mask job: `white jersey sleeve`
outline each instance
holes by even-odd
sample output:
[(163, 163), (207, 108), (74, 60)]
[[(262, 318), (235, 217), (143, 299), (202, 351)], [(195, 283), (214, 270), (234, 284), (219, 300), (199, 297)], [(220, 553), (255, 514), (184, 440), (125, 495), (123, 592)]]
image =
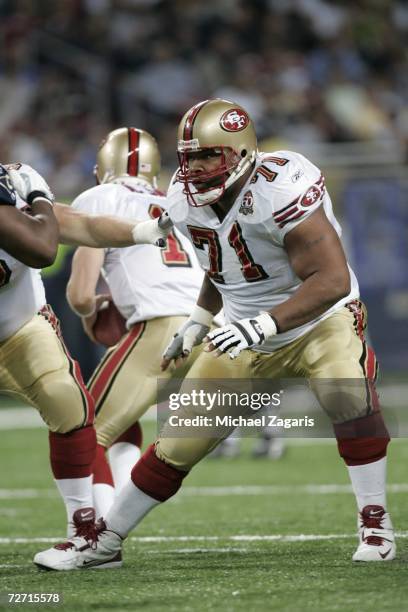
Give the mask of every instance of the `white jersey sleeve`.
[(262, 208), (263, 222), (272, 219), (274, 228), (273, 234), (275, 239), (282, 244), (286, 234), (305, 220), (318, 208), (325, 202), (326, 192), (324, 178), (320, 170), (301, 154), (289, 151), (277, 151), (272, 154), (263, 153), (258, 160), (258, 165), (252, 179), (254, 183), (254, 190), (260, 200)]
[(99, 185), (85, 191), (75, 198), (71, 206), (76, 210), (92, 215), (107, 215), (118, 214), (116, 210), (118, 201), (122, 190), (121, 186), (114, 184), (108, 184), (104, 185)]

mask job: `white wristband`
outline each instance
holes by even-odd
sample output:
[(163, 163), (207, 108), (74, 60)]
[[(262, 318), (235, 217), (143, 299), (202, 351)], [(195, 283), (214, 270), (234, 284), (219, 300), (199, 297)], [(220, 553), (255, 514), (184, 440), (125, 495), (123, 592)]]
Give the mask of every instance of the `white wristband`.
[(256, 318), (256, 320), (260, 325), (266, 339), (271, 337), (277, 334), (278, 332), (277, 326), (274, 320), (267, 311), (261, 311), (259, 315)]
[(48, 203), (53, 209), (54, 204), (50, 199), (45, 196), (39, 195), (33, 198), (32, 203), (33, 204), (40, 201)]
[(190, 315), (190, 320), (192, 320), (203, 325), (210, 327), (212, 323), (214, 316), (211, 312), (203, 308), (196, 304), (193, 309)]
[(161, 230), (158, 226), (158, 221), (156, 218), (155, 220), (143, 221), (139, 222), (133, 227), (132, 232), (132, 237), (135, 244), (155, 244), (158, 239), (163, 238), (164, 241), (167, 233)]

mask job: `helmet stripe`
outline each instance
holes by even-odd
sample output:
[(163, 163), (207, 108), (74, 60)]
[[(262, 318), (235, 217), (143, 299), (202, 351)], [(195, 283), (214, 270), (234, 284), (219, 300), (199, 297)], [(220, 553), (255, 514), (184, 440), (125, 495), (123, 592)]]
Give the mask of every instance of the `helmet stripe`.
[(211, 100), (204, 100), (191, 108), (190, 112), (186, 119), (183, 132), (183, 139), (187, 141), (192, 139), (192, 132), (194, 123), (197, 116), (202, 107)]
[(130, 176), (137, 176), (139, 172), (139, 145), (140, 135), (138, 131), (134, 128), (128, 128), (128, 144), (129, 148), (128, 161), (128, 166), (127, 171)]

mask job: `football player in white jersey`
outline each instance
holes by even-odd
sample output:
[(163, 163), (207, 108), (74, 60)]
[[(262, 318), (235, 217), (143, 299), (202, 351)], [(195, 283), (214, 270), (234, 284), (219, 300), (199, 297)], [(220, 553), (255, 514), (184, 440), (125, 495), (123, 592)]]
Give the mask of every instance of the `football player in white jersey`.
[[(358, 283), (348, 264), (340, 240), (340, 232), (320, 170), (300, 154), (288, 151), (259, 154), (254, 126), (246, 111), (234, 102), (216, 99), (201, 102), (186, 112), (179, 126), (178, 139), (179, 169), (168, 193), (168, 209), (175, 226), (193, 242), (200, 262), (206, 273), (198, 301), (187, 322), (169, 344), (161, 364), (165, 370), (174, 359), (186, 356), (182, 341), (185, 334), (197, 333), (197, 344), (223, 304), (227, 325), (206, 334), (206, 348), (192, 366), (183, 384), (189, 390), (189, 379), (252, 379), (307, 378), (320, 403), (332, 421), (339, 451), (347, 466), (358, 506), (359, 544), (353, 557), (354, 561), (388, 561), (395, 557), (394, 537), (385, 497), (386, 452), (389, 436), (380, 411), (374, 385), (376, 370), (375, 356), (364, 339), (365, 309), (359, 300)], [(146, 451), (132, 470), (131, 479), (97, 529), (97, 542), (81, 540), (70, 550), (51, 549), (36, 556), (40, 564), (53, 569), (80, 569), (98, 565), (118, 566), (122, 541), (150, 510), (176, 493), (191, 468), (214, 447), (214, 440), (203, 435), (175, 437), (169, 422), (155, 444)], [(196, 413), (190, 404), (182, 413), (192, 416)], [(318, 384), (330, 380), (335, 384)]]
[[(203, 275), (190, 241), (176, 230), (168, 235), (166, 248), (161, 251), (150, 245), (139, 245), (122, 249), (94, 249), (83, 247), (78, 248), (73, 258), (71, 275), (67, 290), (68, 302), (82, 318), (86, 333), (94, 340), (93, 327), (97, 317), (97, 306), (106, 299), (104, 295), (97, 295), (98, 281), (102, 272), (114, 303), (126, 322), (126, 333), (104, 356), (87, 386), (95, 402), (97, 442), (97, 452), (94, 467), (94, 499), (97, 516), (105, 516), (113, 501), (113, 497), (129, 479), (131, 470), (140, 453), (131, 436), (140, 437), (132, 428), (151, 404), (156, 404), (157, 378), (169, 378), (169, 370), (161, 374), (158, 357), (165, 350), (169, 336), (174, 334), (185, 321), (195, 303), (201, 286)], [(160, 153), (155, 139), (145, 131), (131, 127), (117, 129), (109, 133), (98, 150), (95, 172), (98, 185), (79, 195), (72, 204), (73, 209), (92, 214), (111, 214), (126, 219), (134, 217), (147, 220), (159, 217), (166, 208), (166, 198), (157, 189), (157, 179), (161, 168)], [(109, 456), (113, 474), (113, 481), (105, 455), (106, 449), (110, 449)], [(182, 372), (176, 368), (171, 374), (181, 378)]]
[(164, 241), (165, 235), (155, 221), (139, 222), (111, 217), (89, 216), (72, 210), (66, 206), (53, 204), (53, 196), (48, 186), (41, 176), (28, 166), (19, 164), (6, 167), (0, 166), (0, 390), (17, 396), (38, 409), (49, 430), (51, 468), (58, 488), (66, 504), (69, 535), (77, 528), (82, 533), (87, 530), (94, 515), (92, 508), (91, 471), (95, 450), (95, 434), (93, 426), (94, 403), (82, 380), (78, 363), (71, 358), (63, 342), (58, 320), (46, 302), (44, 288), (38, 268), (50, 265), (55, 258), (58, 241), (93, 246), (127, 246), (141, 240)]

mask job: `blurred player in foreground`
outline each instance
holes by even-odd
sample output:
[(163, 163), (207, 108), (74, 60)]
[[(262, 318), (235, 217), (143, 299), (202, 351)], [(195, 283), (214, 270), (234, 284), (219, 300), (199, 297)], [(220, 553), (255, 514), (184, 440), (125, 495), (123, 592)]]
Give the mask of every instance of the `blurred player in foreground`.
[[(198, 301), (187, 322), (165, 352), (162, 366), (165, 370), (172, 361), (184, 356), (180, 339), (194, 327), (198, 344), (205, 331), (207, 352), (201, 353), (188, 373), (190, 379), (307, 378), (323, 408), (332, 421), (339, 451), (347, 466), (359, 510), (359, 543), (352, 559), (356, 561), (388, 561), (395, 557), (394, 533), (386, 505), (385, 485), (386, 455), (389, 436), (380, 411), (375, 390), (376, 360), (364, 337), (366, 313), (360, 301), (357, 280), (347, 263), (339, 237), (341, 231), (332, 211), (332, 206), (320, 170), (300, 154), (289, 151), (259, 153), (253, 124), (246, 111), (237, 104), (218, 99), (204, 101), (189, 109), (180, 123), (178, 135), (179, 171), (168, 192), (168, 209), (175, 226), (194, 243), (198, 258), (206, 273)], [(192, 467), (215, 446), (212, 438), (196, 435), (174, 437), (169, 421), (159, 439), (143, 455), (132, 471), (131, 479), (91, 538), (79, 538), (37, 554), (34, 560), (39, 566), (60, 570), (120, 566), (122, 541), (150, 510), (175, 494)], [(208, 333), (214, 315), (223, 306), (228, 325)], [(192, 381), (185, 379), (182, 391), (189, 392)], [(190, 404), (182, 413), (193, 417), (195, 413)]]
[(92, 217), (73, 211), (69, 207), (53, 203), (53, 196), (48, 186), (41, 176), (28, 166), (17, 164), (6, 168), (0, 165), (0, 391), (15, 395), (37, 408), (49, 429), (50, 459), (52, 472), (67, 509), (68, 535), (87, 532), (89, 524), (77, 531), (82, 518), (89, 520), (92, 515), (91, 469), (95, 452), (94, 403), (83, 382), (78, 363), (71, 358), (63, 342), (58, 320), (46, 302), (44, 288), (38, 268), (50, 265), (54, 261), (59, 241), (71, 244), (85, 244), (93, 247), (130, 245), (136, 242), (164, 240), (166, 233), (157, 226), (157, 221), (139, 222), (99, 216)]
[[(73, 258), (71, 275), (67, 290), (68, 302), (81, 317), (86, 332), (93, 341), (101, 339), (111, 346), (96, 369), (87, 387), (95, 401), (97, 444), (97, 451), (94, 466), (94, 499), (97, 516), (105, 516), (114, 499), (114, 485), (117, 494), (125, 483), (129, 482), (131, 469), (140, 455), (141, 434), (138, 420), (151, 404), (156, 404), (157, 378), (170, 378), (169, 370), (161, 373), (159, 359), (166, 347), (168, 340), (186, 320), (195, 303), (201, 286), (203, 275), (192, 246), (187, 238), (176, 231), (169, 234), (165, 248), (161, 250), (149, 245), (139, 245), (122, 249), (95, 249), (84, 247), (78, 248)], [(92, 214), (111, 214), (126, 219), (135, 217), (146, 220), (159, 217), (166, 208), (166, 199), (157, 189), (157, 179), (161, 168), (160, 154), (155, 139), (147, 132), (132, 127), (115, 129), (104, 140), (98, 152), (95, 172), (98, 184), (77, 197), (72, 205), (73, 209)], [(97, 295), (97, 287), (101, 272), (108, 286), (110, 295)], [(109, 306), (110, 315), (97, 307), (107, 299), (112, 300), (119, 313)], [(174, 368), (171, 374), (180, 378), (184, 371)], [(108, 448), (113, 479), (105, 455)], [(100, 318), (105, 322), (105, 327), (101, 327)], [(191, 352), (192, 345), (188, 344), (187, 349)]]

